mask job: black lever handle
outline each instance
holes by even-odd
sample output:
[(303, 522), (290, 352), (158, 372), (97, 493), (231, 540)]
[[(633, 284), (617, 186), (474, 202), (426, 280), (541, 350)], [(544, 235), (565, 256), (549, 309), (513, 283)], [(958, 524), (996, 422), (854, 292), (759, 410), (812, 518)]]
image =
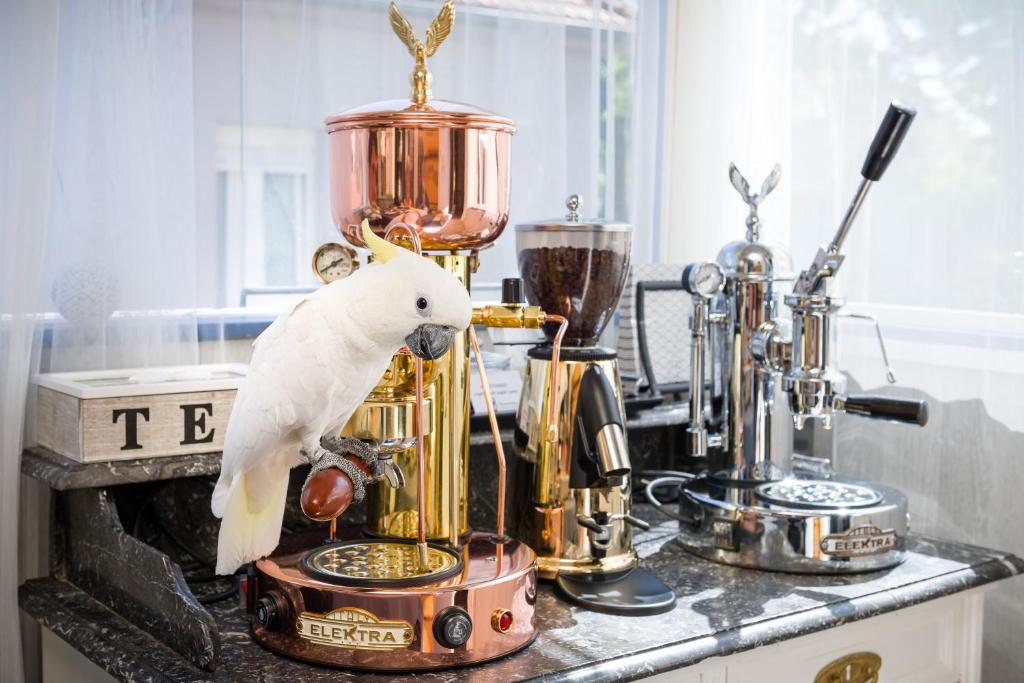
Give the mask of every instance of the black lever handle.
[(893, 101), (889, 106), (870, 147), (862, 168), (862, 175), (866, 180), (876, 181), (880, 180), (899, 148), (917, 112), (915, 108)]
[(926, 426), (928, 419), (927, 401), (922, 400), (873, 395), (852, 395), (845, 398), (845, 411), (851, 414), (870, 418)]

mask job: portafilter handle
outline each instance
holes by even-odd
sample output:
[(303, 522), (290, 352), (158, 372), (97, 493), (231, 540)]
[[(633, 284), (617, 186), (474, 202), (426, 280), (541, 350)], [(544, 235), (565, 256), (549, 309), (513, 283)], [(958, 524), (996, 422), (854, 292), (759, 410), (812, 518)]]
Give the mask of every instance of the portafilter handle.
[(851, 395), (836, 399), (836, 407), (846, 413), (868, 418), (907, 424), (914, 424), (924, 427), (928, 421), (928, 408), (927, 401), (920, 399), (913, 399), (874, 395)]

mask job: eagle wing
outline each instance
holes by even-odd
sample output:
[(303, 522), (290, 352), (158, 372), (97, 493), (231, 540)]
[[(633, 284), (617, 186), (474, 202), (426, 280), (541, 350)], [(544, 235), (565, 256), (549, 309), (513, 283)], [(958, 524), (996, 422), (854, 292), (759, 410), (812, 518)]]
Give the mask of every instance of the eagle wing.
[(442, 7), (438, 14), (427, 29), (425, 52), (427, 57), (433, 56), (437, 50), (451, 32), (455, 17), (455, 10), (452, 0), (447, 0)]
[(405, 17), (400, 12), (394, 2), (391, 2), (389, 6), (389, 16), (391, 27), (395, 33), (408, 49), (411, 55), (415, 57), (416, 51), (416, 47), (419, 42), (415, 35), (413, 27)]

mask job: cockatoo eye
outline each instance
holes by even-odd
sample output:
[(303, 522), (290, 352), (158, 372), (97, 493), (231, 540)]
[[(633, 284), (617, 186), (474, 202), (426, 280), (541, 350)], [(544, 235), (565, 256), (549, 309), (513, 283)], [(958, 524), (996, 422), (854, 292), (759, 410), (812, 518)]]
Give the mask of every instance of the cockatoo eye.
[(429, 316), (431, 309), (431, 305), (429, 300), (426, 297), (420, 296), (416, 300), (415, 304), (418, 313), (423, 316)]

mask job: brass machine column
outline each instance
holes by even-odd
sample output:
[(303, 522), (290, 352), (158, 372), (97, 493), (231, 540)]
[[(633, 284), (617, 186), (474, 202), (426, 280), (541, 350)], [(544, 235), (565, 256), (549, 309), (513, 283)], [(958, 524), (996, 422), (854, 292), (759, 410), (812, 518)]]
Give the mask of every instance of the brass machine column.
[[(466, 104), (431, 99), (431, 77), (426, 63), (453, 29), (455, 5), (447, 0), (427, 31), (425, 41), (419, 40), (412, 26), (392, 2), (389, 11), (390, 24), (415, 61), (409, 99), (378, 102), (329, 118), (332, 216), (346, 240), (358, 247), (363, 244), (359, 226), (364, 219), (381, 236), (396, 225), (403, 225), (416, 234), (423, 254), (469, 285), (479, 250), (496, 240), (504, 229), (509, 215), (511, 137), (516, 129), (511, 120)], [(446, 356), (432, 363), (436, 372), (426, 392), (431, 404), (430, 429), (425, 438), (427, 536), (455, 544), (468, 533), (469, 334), (458, 336)], [(368, 492), (367, 530), (373, 535), (414, 538), (418, 530), (416, 487), (377, 487)], [(414, 433), (412, 421), (383, 418), (352, 435), (362, 438), (380, 438), (378, 433), (403, 429), (408, 437)], [(408, 448), (392, 455), (405, 474), (417, 472), (416, 448)], [(410, 397), (391, 396), (395, 414), (407, 415)]]
[[(436, 374), (427, 391), (432, 404), (432, 427), (426, 438), (424, 451), (428, 456), (427, 533), (429, 538), (456, 544), (468, 531), (469, 382), (469, 353), (468, 332), (457, 336), (447, 354), (435, 362)], [(415, 539), (418, 525), (416, 491), (412, 486), (398, 488), (375, 486), (367, 490), (367, 527), (371, 534)], [(454, 274), (469, 288), (473, 254), (452, 252), (424, 256), (433, 259), (446, 270)], [(403, 471), (410, 474), (417, 471), (416, 448), (409, 448), (393, 457)]]

